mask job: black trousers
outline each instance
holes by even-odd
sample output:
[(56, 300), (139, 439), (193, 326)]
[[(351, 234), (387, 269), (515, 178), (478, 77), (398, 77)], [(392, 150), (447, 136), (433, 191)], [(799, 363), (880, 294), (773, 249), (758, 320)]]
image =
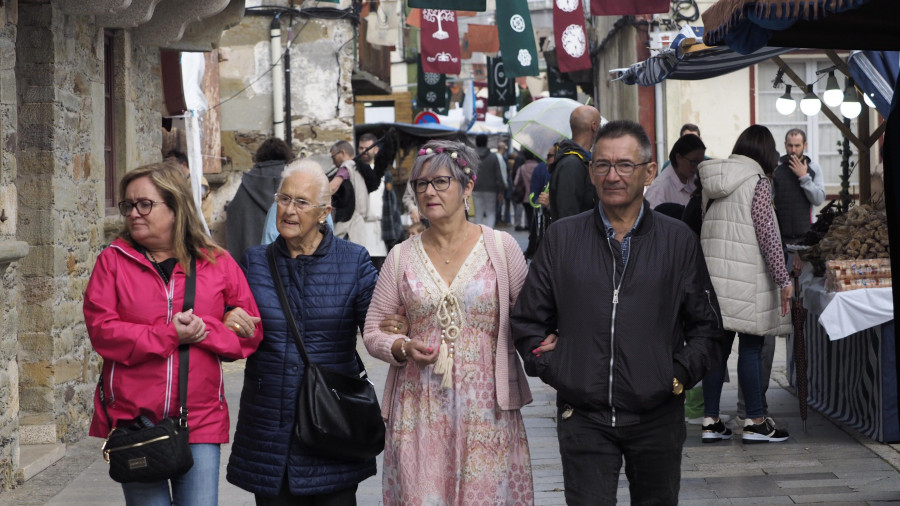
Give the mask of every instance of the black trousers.
[(286, 474), (279, 495), (273, 498), (265, 497), (255, 494), (256, 506), (356, 506), (356, 493), (359, 485), (355, 485), (350, 488), (327, 494), (300, 496), (291, 495), (287, 478)]
[(559, 417), (558, 436), (563, 468), (566, 501), (569, 506), (582, 505), (615, 504), (620, 470), (624, 459), (632, 505), (678, 505), (682, 449), (686, 436), (683, 404), (679, 403), (676, 410), (649, 422), (625, 427), (611, 427), (599, 424), (584, 413), (576, 409), (566, 421)]

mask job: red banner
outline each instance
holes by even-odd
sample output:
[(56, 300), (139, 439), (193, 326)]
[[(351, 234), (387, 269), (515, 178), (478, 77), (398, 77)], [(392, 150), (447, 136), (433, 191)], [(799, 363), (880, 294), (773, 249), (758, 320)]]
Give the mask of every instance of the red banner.
[(500, 51), (498, 30), (496, 25), (486, 25), (468, 24), (469, 45), (469, 49), (473, 52), (496, 53)]
[(459, 74), (461, 69), (460, 44), (456, 12), (452, 10), (422, 9), (421, 14), (421, 30), (420, 34), (422, 67), (425, 72), (444, 74)]
[(553, 25), (558, 65), (563, 73), (591, 68), (589, 45), (585, 28), (585, 18), (581, 0), (555, 0), (553, 6)]
[(610, 15), (632, 15), (643, 14), (668, 13), (670, 9), (670, 0), (591, 0), (591, 15), (595, 16)]

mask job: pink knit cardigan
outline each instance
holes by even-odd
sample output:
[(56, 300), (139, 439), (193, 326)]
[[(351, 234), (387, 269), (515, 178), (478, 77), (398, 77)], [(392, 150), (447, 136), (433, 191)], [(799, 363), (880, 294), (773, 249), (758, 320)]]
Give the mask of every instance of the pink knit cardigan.
[[(523, 285), (527, 271), (526, 262), (519, 246), (512, 236), (504, 232), (495, 233), (492, 229), (482, 225), (483, 238), (491, 263), (496, 271), (499, 293), (500, 321), (495, 366), (496, 402), (502, 410), (516, 410), (533, 401), (522, 364), (511, 341), (509, 318), (510, 311)], [(390, 364), (382, 400), (382, 415), (385, 420), (389, 420), (394, 400), (394, 391), (399, 371), (408, 362), (397, 362), (391, 352), (392, 344), (401, 336), (380, 331), (379, 325), (386, 316), (399, 313), (403, 305), (397, 283), (405, 282), (404, 273), (408, 267), (411, 254), (412, 239), (408, 239), (394, 248), (400, 248), (399, 263), (404, 272), (397, 276), (394, 251), (388, 255), (382, 267), (368, 310), (363, 339), (368, 352), (373, 356)], [(503, 254), (495, 241), (497, 237), (502, 238)]]

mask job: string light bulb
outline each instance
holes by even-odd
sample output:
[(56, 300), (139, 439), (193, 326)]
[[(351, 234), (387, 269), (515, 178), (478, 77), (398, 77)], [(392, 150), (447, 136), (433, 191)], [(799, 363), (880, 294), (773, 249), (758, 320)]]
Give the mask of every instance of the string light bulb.
[(785, 93), (776, 100), (775, 105), (777, 111), (781, 114), (786, 116), (792, 114), (796, 110), (797, 104), (791, 95), (791, 85), (786, 85)]
[(851, 120), (856, 118), (860, 115), (862, 108), (862, 104), (860, 103), (856, 89), (852, 82), (848, 82), (840, 108), (841, 114), (846, 118)]
[(836, 107), (840, 105), (844, 98), (844, 94), (839, 87), (834, 71), (828, 72), (828, 77), (826, 83), (826, 89), (823, 95), (823, 102), (830, 107)]
[(819, 99), (813, 92), (811, 85), (806, 88), (809, 90), (803, 97), (800, 102), (800, 109), (806, 116), (813, 116), (818, 114), (821, 109), (822, 103)]
[(876, 108), (876, 106), (870, 97), (868, 93), (863, 93), (863, 95), (864, 101), (867, 106), (871, 108)]

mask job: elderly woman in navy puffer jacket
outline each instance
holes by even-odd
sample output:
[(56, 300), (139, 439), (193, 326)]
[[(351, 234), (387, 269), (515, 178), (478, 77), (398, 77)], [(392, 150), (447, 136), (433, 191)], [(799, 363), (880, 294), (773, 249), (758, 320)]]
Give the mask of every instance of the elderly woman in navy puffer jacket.
[[(352, 462), (308, 455), (298, 444), (293, 434), (297, 393), (305, 368), (288, 327), (271, 277), (264, 245), (247, 250), (242, 264), (262, 317), (264, 336), (258, 351), (248, 358), (235, 437), (227, 470), (227, 481), (255, 494), (257, 505), (304, 504), (353, 505), (358, 483), (376, 472), (375, 458)], [(364, 247), (336, 238), (324, 223), (331, 209), (328, 182), (319, 165), (302, 159), (288, 166), (276, 197), (278, 237), (274, 243), (277, 254), (277, 264), (298, 326), (311, 361), (352, 376), (358, 372), (355, 352), (357, 331), (362, 329), (377, 277), (376, 272)]]

